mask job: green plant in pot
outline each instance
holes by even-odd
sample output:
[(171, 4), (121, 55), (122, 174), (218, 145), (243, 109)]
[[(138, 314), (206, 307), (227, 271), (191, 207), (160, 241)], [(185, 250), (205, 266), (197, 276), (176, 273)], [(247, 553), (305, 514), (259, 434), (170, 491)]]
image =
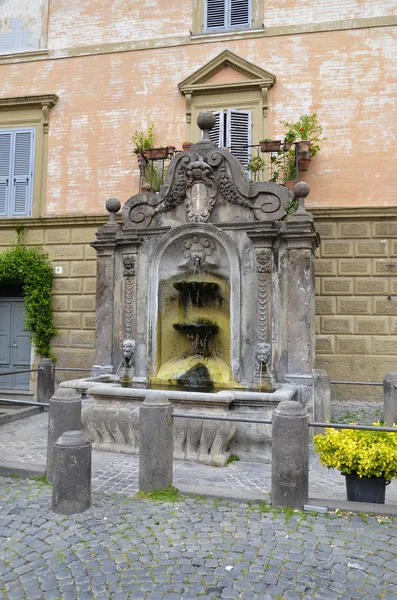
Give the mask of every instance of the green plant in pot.
[(134, 150), (132, 151), (136, 154), (144, 154), (146, 150), (152, 149), (154, 146), (154, 122), (149, 127), (147, 132), (140, 131), (136, 130), (132, 136), (132, 141), (134, 145)]
[[(397, 426), (396, 433), (377, 431), (356, 430), (350, 429), (338, 430), (327, 427), (325, 435), (314, 435), (314, 444), (315, 450), (320, 456), (320, 461), (325, 467), (338, 469), (346, 478), (347, 496), (348, 500), (366, 502), (385, 503), (385, 487), (392, 479), (397, 477)], [(382, 426), (380, 422), (372, 424), (376, 426)]]
[(280, 121), (287, 129), (286, 136), (292, 137), (295, 133), (295, 139), (291, 140), (297, 143), (298, 147), (298, 152), (299, 170), (302, 171), (308, 170), (310, 160), (320, 152), (320, 143), (326, 139), (323, 135), (323, 128), (319, 122), (318, 115), (314, 113), (310, 115), (302, 114), (296, 122)]
[(259, 174), (261, 170), (262, 172), (266, 165), (265, 161), (260, 157), (259, 156), (255, 156), (251, 158), (246, 167), (246, 170), (250, 172), (252, 181), (258, 181), (259, 179)]

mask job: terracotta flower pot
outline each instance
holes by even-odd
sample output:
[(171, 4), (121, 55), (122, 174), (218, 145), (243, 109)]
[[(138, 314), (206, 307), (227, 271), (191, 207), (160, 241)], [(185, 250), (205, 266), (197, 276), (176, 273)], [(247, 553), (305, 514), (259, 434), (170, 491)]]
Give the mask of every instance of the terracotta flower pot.
[(191, 147), (194, 144), (191, 142), (184, 142), (182, 145), (183, 150), (186, 151), (190, 151)]
[(280, 149), (281, 145), (281, 141), (275, 140), (269, 140), (267, 141), (260, 141), (260, 148), (261, 152), (278, 152)]
[(308, 158), (299, 158), (298, 163), (298, 167), (299, 171), (307, 171), (309, 167), (310, 159)]
[(298, 142), (298, 150), (299, 154), (302, 153), (306, 152), (309, 153), (310, 151), (310, 142), (308, 141), (302, 141)]
[(289, 151), (292, 147), (293, 142), (288, 141), (284, 140), (283, 145), (283, 150), (285, 151)]
[(153, 148), (147, 150), (143, 153), (146, 159), (150, 160), (159, 159), (163, 159), (167, 158), (168, 154), (168, 148)]
[(297, 182), (297, 180), (288, 180), (284, 182), (287, 189), (292, 191)]

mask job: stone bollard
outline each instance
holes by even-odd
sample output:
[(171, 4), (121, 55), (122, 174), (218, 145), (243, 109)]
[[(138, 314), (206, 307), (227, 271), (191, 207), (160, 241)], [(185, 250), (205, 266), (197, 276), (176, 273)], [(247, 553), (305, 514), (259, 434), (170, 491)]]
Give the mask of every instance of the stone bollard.
[(160, 392), (145, 399), (140, 407), (139, 415), (140, 423), (139, 458), (139, 490), (146, 493), (166, 488), (173, 483), (173, 408), (165, 393)]
[(80, 394), (72, 388), (61, 388), (60, 386), (49, 401), (49, 419), (48, 430), (47, 453), (47, 461), (46, 476), (48, 481), (52, 482), (53, 476), (53, 453), (55, 442), (65, 431), (82, 429), (81, 420), (81, 406), (82, 404)]
[(397, 424), (397, 388), (396, 390), (397, 382), (397, 372), (393, 372), (386, 375), (383, 381), (384, 403), (384, 420), (389, 428), (394, 424)]
[(53, 481), (52, 508), (55, 513), (68, 515), (69, 514), (85, 512), (91, 505), (91, 444), (85, 437), (81, 431), (65, 431), (56, 442), (54, 447), (53, 466)]
[(37, 391), (37, 402), (44, 403), (48, 403), (50, 399), (53, 395), (55, 390), (55, 367), (54, 363), (51, 359), (47, 358), (42, 358), (38, 364)]
[(308, 498), (309, 467), (308, 456), (309, 431), (308, 422), (308, 416), (305, 409), (299, 402), (286, 400), (281, 402), (273, 412), (272, 437), (272, 486), (271, 490), (272, 506), (277, 507), (289, 507), (302, 510)]

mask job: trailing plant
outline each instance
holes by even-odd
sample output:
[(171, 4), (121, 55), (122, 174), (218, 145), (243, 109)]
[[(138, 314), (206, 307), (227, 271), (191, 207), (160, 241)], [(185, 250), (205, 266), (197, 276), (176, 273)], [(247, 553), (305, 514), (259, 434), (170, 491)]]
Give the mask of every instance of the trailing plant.
[(54, 358), (51, 353), (50, 344), (51, 338), (57, 333), (54, 326), (52, 305), (53, 295), (52, 291), (53, 273), (52, 265), (41, 249), (36, 247), (27, 248), (20, 243), (13, 247), (8, 249), (0, 254), (0, 283), (11, 282), (22, 282), (26, 308), (25, 317), (25, 326), (31, 333), (32, 340), (36, 350), (42, 357)]
[(133, 152), (137, 154), (145, 152), (145, 151), (154, 147), (154, 122), (149, 127), (147, 133), (142, 131), (135, 130), (134, 134), (132, 136), (132, 141), (134, 145), (134, 149)]
[[(314, 435), (314, 445), (316, 452), (320, 454), (320, 463), (327, 467), (339, 469), (342, 474), (356, 474), (360, 477), (382, 477), (388, 482), (397, 476), (397, 428), (395, 433), (360, 430), (337, 430), (327, 427), (325, 435)], [(381, 422), (375, 422), (373, 426), (382, 426)]]

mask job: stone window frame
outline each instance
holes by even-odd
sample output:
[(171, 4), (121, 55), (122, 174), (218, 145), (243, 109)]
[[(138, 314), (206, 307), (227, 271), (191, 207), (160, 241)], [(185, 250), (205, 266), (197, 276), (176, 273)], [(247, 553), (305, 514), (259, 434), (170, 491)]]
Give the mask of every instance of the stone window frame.
[[(191, 141), (199, 141), (201, 133), (196, 123), (198, 115), (201, 111), (238, 108), (252, 111), (252, 144), (258, 144), (260, 140), (268, 138), (268, 90), (276, 83), (276, 77), (267, 71), (240, 57), (228, 50), (226, 50), (181, 82), (178, 87), (181, 93), (185, 96), (186, 104), (186, 140)], [(207, 83), (213, 76), (227, 66), (245, 76), (246, 80), (228, 83)]]
[[(45, 212), (47, 169), (48, 163), (48, 138), (50, 115), (50, 110), (58, 102), (58, 97), (55, 93), (18, 97), (0, 98), (0, 128), (5, 130), (23, 128), (34, 128), (36, 132), (34, 159), (34, 180), (31, 217), (22, 217), (27, 218), (43, 216)], [(0, 217), (2, 219), (16, 219), (21, 217)]]
[(220, 31), (205, 31), (205, 0), (193, 0), (193, 17), (191, 33), (192, 36), (199, 35), (211, 36), (212, 35), (218, 35), (221, 33), (231, 34), (235, 33), (237, 34), (243, 31), (262, 30), (264, 29), (263, 21), (264, 9), (264, 0), (251, 0), (251, 20), (252, 18), (251, 27), (243, 27), (240, 29), (232, 28)]

